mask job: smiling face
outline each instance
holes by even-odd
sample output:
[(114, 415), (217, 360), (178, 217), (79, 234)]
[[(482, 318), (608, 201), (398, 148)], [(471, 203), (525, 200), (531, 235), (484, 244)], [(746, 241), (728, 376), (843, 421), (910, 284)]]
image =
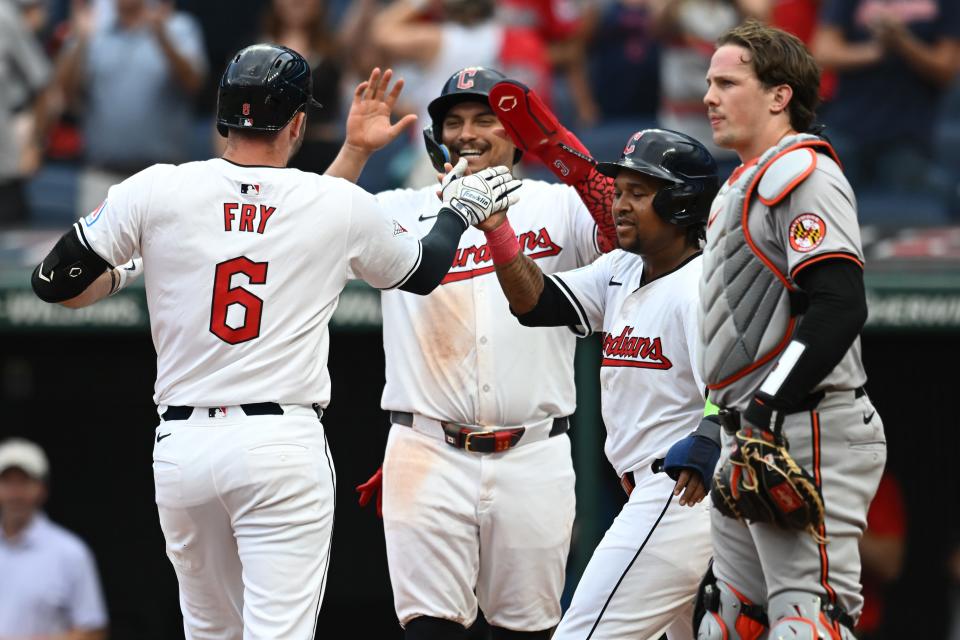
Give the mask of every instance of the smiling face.
[(489, 167), (502, 165), (512, 168), (515, 149), (514, 145), (505, 135), (502, 125), (486, 103), (478, 102), (462, 102), (450, 108), (443, 120), (442, 133), (442, 141), (450, 150), (452, 163), (456, 164), (460, 157), (465, 157), (468, 162), (467, 175)]
[(686, 233), (684, 228), (666, 221), (658, 215), (653, 206), (653, 200), (659, 189), (667, 184), (663, 181), (629, 169), (621, 169), (614, 180), (614, 199), (612, 209), (619, 245), (622, 250), (641, 255), (650, 255), (678, 243), (682, 245), (685, 241)]

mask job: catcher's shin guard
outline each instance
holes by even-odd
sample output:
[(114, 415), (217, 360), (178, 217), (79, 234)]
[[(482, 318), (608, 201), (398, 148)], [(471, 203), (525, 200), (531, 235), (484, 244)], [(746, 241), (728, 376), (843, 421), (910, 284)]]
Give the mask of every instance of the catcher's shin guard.
[(766, 616), (762, 606), (753, 603), (728, 584), (714, 578), (711, 568), (701, 583), (695, 604), (694, 625), (697, 640), (759, 640), (767, 632)]
[(834, 605), (823, 605), (820, 597), (811, 593), (799, 591), (785, 591), (771, 598), (768, 607), (771, 624), (770, 637), (779, 640), (855, 640), (852, 630), (853, 620), (842, 609)]

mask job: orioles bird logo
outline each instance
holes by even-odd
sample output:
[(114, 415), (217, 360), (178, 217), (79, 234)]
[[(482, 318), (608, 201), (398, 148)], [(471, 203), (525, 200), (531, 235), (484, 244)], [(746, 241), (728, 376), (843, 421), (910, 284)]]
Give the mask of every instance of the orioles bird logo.
[(826, 224), (817, 214), (808, 213), (797, 216), (791, 223), (789, 229), (789, 241), (793, 250), (800, 252), (808, 252), (819, 246), (824, 240), (826, 233)]

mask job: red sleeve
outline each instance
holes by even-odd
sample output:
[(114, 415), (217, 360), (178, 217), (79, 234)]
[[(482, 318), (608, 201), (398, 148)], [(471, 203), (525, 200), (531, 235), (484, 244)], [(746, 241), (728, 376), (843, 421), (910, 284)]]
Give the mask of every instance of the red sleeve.
[(868, 528), (871, 532), (882, 536), (903, 538), (906, 533), (906, 520), (904, 503), (899, 485), (893, 477), (885, 473), (882, 477), (876, 494), (872, 502), (867, 516)]

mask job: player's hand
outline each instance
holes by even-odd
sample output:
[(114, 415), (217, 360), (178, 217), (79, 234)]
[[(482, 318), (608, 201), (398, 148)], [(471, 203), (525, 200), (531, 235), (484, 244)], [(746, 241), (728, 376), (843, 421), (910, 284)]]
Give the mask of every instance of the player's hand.
[(382, 483), (383, 479), (382, 472), (381, 466), (372, 477), (364, 483), (360, 484), (354, 489), (360, 494), (358, 502), (361, 507), (368, 505), (374, 496), (376, 496), (376, 512), (378, 517), (382, 518)]
[(368, 79), (357, 86), (347, 118), (345, 146), (352, 148), (366, 154), (370, 154), (384, 147), (398, 137), (405, 129), (416, 121), (417, 115), (408, 114), (394, 124), (390, 123), (391, 115), (404, 84), (403, 78), (398, 79), (388, 93), (387, 89), (393, 76), (392, 68), (382, 72), (378, 67), (373, 69)]
[(673, 496), (680, 496), (679, 504), (682, 506), (693, 506), (699, 503), (707, 495), (708, 491), (706, 486), (698, 472), (688, 469), (684, 469), (680, 473), (673, 492)]
[(508, 168), (504, 166), (490, 167), (470, 176), (464, 176), (467, 166), (467, 160), (461, 157), (456, 166), (441, 181), (441, 198), (445, 206), (457, 213), (463, 220), (466, 226), (479, 224), (495, 213), (504, 211), (519, 200), (516, 191), (522, 183), (511, 175)]

